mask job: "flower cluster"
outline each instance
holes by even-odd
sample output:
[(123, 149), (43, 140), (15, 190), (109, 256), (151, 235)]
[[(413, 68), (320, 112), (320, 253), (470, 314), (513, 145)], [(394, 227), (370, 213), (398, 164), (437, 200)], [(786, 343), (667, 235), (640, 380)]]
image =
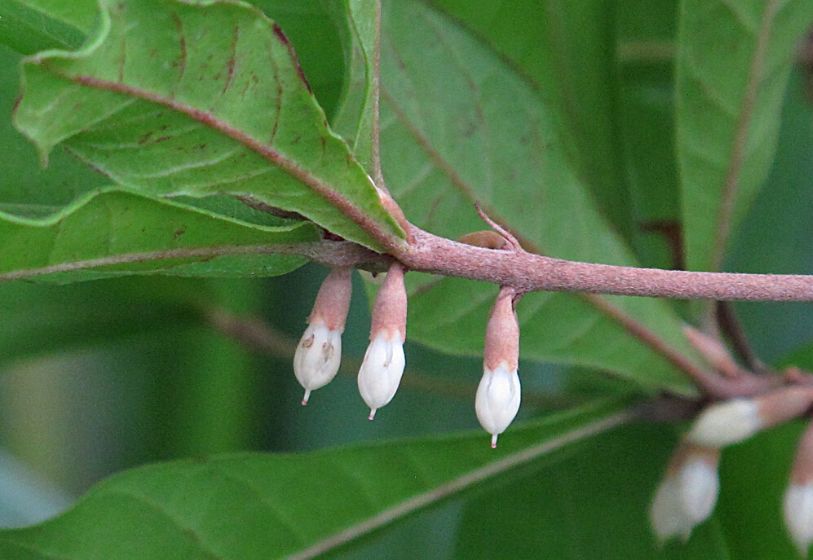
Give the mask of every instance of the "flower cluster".
[[(358, 373), (358, 387), (362, 398), (370, 410), (368, 418), (373, 420), (378, 410), (389, 403), (394, 397), (399, 386), (405, 367), (404, 343), (406, 338), (407, 296), (404, 281), (404, 268), (396, 261), (390, 266), (373, 306), (369, 345)], [(520, 407), (520, 383), (518, 375), (519, 329), (514, 306), (517, 297), (513, 289), (502, 288), (493, 307), (486, 329), (484, 352), (484, 372), (475, 396), (475, 410), (479, 422), (491, 436), (491, 446), (496, 448), (497, 438), (512, 422)], [(351, 295), (351, 270), (346, 268), (332, 270), (321, 286), (308, 321), (308, 325), (297, 347), (294, 358), (294, 371), (297, 379), (304, 389), (302, 404), (307, 405), (313, 390), (323, 387), (333, 379), (338, 371), (341, 359), (341, 335), (344, 329)]]
[[(717, 469), (721, 448), (741, 442), (761, 431), (805, 414), (813, 404), (813, 387), (791, 386), (777, 389), (756, 398), (737, 398), (712, 404), (699, 415), (672, 457), (665, 476), (655, 494), (650, 511), (650, 520), (657, 537), (662, 541), (678, 536), (687, 539), (694, 527), (706, 520), (714, 509), (719, 489)], [(800, 442), (784, 500), (784, 519), (791, 537), (804, 557), (813, 539), (813, 426), (810, 426)]]

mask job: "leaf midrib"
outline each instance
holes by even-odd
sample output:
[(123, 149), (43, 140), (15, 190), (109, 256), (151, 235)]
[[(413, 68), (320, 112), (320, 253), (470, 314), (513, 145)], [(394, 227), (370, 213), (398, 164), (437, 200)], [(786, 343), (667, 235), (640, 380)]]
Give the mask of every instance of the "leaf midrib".
[[(182, 114), (206, 126), (223, 134), (272, 163), (293, 178), (305, 185), (340, 211), (368, 234), (383, 247), (390, 248), (397, 246), (400, 240), (386, 233), (377, 222), (333, 188), (331, 184), (312, 174), (288, 157), (220, 119), (211, 113), (147, 90), (123, 83), (106, 80), (86, 75), (70, 75), (53, 68), (46, 68), (52, 73), (67, 81), (81, 86), (120, 94), (159, 105)], [(47, 67), (44, 60), (35, 60), (34, 62)]]

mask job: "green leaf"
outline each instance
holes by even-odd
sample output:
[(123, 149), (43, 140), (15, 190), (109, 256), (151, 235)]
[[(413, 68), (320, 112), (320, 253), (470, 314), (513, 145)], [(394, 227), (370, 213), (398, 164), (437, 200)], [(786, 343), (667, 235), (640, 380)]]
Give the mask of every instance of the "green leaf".
[(96, 487), (69, 512), (37, 527), (0, 532), (0, 556), (9, 558), (83, 560), (94, 558), (139, 559), (177, 558), (192, 559), (215, 558), (247, 560), (285, 557), (299, 553), (303, 558), (333, 549), (365, 535), (371, 531), (466, 490), (487, 485), (527, 464), (555, 461), (569, 444), (611, 429), (631, 418), (618, 404), (605, 402), (512, 429), (496, 452), (488, 447), (488, 438), (483, 433), (290, 455), (241, 454), (149, 466), (120, 474)]
[(346, 74), (345, 86), (337, 113), (333, 120), (333, 128), (346, 139), (359, 161), (368, 171), (372, 171), (372, 141), (374, 101), (372, 84), (376, 26), (376, 1), (346, 0), (341, 3), (335, 2), (331, 4), (339, 13), (335, 17), (344, 19), (345, 26), (344, 43)]
[(4, 0), (0, 5), (0, 42), (23, 54), (30, 54), (50, 48), (78, 48), (95, 22), (97, 11), (97, 2), (93, 0)]
[(813, 4), (804, 0), (750, 0), (733, 3), (721, 0), (683, 0), (681, 7), (677, 70), (677, 146), (682, 189), (682, 211), (688, 268), (705, 270), (721, 268), (730, 232), (735, 230), (765, 179), (774, 157), (783, 96), (799, 42), (813, 20)]
[[(738, 232), (729, 257), (730, 269), (745, 272), (770, 272), (780, 274), (813, 274), (813, 246), (810, 242), (809, 218), (813, 213), (813, 189), (810, 184), (813, 173), (813, 112), (808, 91), (806, 72), (799, 68), (792, 75), (783, 109), (775, 163), (768, 180), (771, 188), (761, 190)], [(770, 363), (786, 354), (795, 347), (809, 340), (813, 329), (813, 315), (807, 302), (765, 303), (743, 303), (736, 304), (737, 313), (755, 350), (763, 361)]]
[(238, 3), (138, 0), (122, 3), (104, 0), (100, 28), (81, 50), (74, 53), (52, 51), (29, 58), (24, 67), (23, 98), (15, 114), (15, 125), (35, 143), (44, 159), (55, 144), (64, 143), (71, 151), (123, 185), (154, 195), (248, 194), (267, 204), (302, 214), (336, 234), (380, 251), (383, 239), (396, 244), (404, 233), (384, 208), (363, 169), (356, 163), (344, 142), (328, 129), (324, 114), (309, 89), (290, 44), (281, 29), (255, 9)]
[(688, 543), (672, 542), (660, 547), (650, 527), (648, 516), (650, 502), (676, 444), (674, 430), (666, 425), (640, 424), (624, 428), (573, 449), (567, 458), (553, 465), (539, 465), (503, 479), (505, 483), (488, 489), (466, 503), (456, 541), (455, 558), (554, 558), (558, 560), (576, 560), (599, 558), (603, 560), (708, 559), (722, 560), (729, 557), (730, 542), (716, 517), (695, 529)]
[[(47, 169), (39, 168), (35, 151), (29, 142), (13, 128), (10, 118), (0, 119), (0, 149), (3, 153), (2, 172), (0, 176), (0, 201), (7, 210), (19, 205), (20, 209), (32, 204), (42, 208), (50, 206), (53, 213), (82, 193), (110, 184), (108, 180), (62, 150), (56, 150)], [(19, 88), (19, 67), (22, 56), (0, 47), (0, 114), (10, 115), (17, 100)]]
[[(384, 9), (382, 151), (387, 184), (411, 221), (426, 229), (451, 238), (485, 227), (472, 206), (478, 200), (495, 220), (510, 226), (522, 239), (528, 249), (554, 256), (585, 261), (635, 265), (635, 259), (599, 212), (584, 184), (574, 175), (555, 128), (556, 115), (527, 81), (469, 32), (420, 3), (389, 2)], [(669, 361), (636, 338), (627, 328), (630, 321), (648, 330), (678, 352), (693, 355), (682, 335), (677, 317), (665, 302), (640, 298), (620, 298), (540, 293), (526, 295), (519, 307), (523, 357), (597, 367), (636, 381), (644, 388), (692, 392), (687, 382)], [(444, 351), (472, 355), (481, 355), (484, 325), (495, 294), (494, 290), (466, 280), (410, 279), (410, 338)]]
[(616, 119), (623, 148), (621, 156), (629, 195), (630, 213), (633, 219), (632, 240), (636, 253), (644, 266), (663, 268), (683, 268), (684, 256), (682, 246), (679, 185), (675, 157), (675, 124), (674, 61), (676, 49), (677, 0), (636, 0), (625, 3), (625, 8), (616, 10), (616, 46), (617, 96)]
[(301, 0), (249, 0), (249, 2), (259, 8), (282, 27), (296, 50), (297, 56), (317, 100), (328, 116), (334, 113), (344, 85), (344, 63), (342, 49), (342, 26), (334, 19), (333, 9), (339, 3), (334, 0), (324, 0), (305, 2)]
[(263, 245), (319, 240), (318, 234), (310, 224), (301, 222), (264, 226), (243, 222), (168, 201), (152, 199), (139, 194), (109, 190), (84, 196), (58, 213), (43, 217), (28, 217), (0, 212), (0, 280), (43, 277), (62, 282), (121, 275), (156, 273), (197, 276), (254, 276), (282, 274), (304, 264), (305, 259), (297, 256), (263, 254)]
[(551, 122), (561, 140), (561, 146), (580, 181), (589, 189), (613, 226), (626, 235), (630, 235), (632, 224), (627, 189), (622, 172), (622, 153), (617, 138), (615, 76), (614, 12), (627, 12), (630, 8), (618, 9), (604, 0), (583, 0), (576, 2), (564, 0), (497, 0), (486, 4), (461, 0), (431, 0), (430, 4), (447, 13), (460, 22), (476, 36), (483, 39), (522, 76), (557, 117)]

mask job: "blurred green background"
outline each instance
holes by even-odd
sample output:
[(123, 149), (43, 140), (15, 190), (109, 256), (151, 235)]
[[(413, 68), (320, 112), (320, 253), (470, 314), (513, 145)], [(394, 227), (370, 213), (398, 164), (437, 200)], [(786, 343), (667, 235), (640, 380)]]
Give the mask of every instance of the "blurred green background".
[[(325, 270), (311, 264), (285, 277), (261, 280), (119, 279), (60, 286), (24, 282), (0, 284), (0, 526), (15, 526), (37, 522), (64, 508), (99, 479), (125, 468), (159, 460), (239, 450), (300, 451), (358, 442), (478, 428), (472, 401), (481, 370), (480, 360), (443, 355), (413, 344), (407, 344), (407, 371), (398, 396), (369, 423), (351, 368), (344, 369), (332, 384), (316, 392), (307, 408), (300, 407), (301, 389), (292, 375), (290, 348), (296, 343)], [(612, 18), (606, 22), (618, 50), (609, 76), (619, 119), (612, 128), (624, 141), (622, 177), (632, 210), (618, 218), (645, 266), (673, 266), (669, 243), (645, 226), (677, 216), (672, 114), (675, 1), (628, 2), (601, 5)], [(784, 108), (778, 153), (768, 181), (736, 237), (726, 269), (749, 272), (813, 273), (813, 188), (813, 126), (809, 70), (800, 65), (793, 75)], [(489, 550), (469, 550), (465, 536), (495, 524), (487, 513), (529, 504), (493, 527), (505, 539), (536, 524), (543, 540), (547, 519), (534, 517), (539, 502), (571, 485), (599, 486), (586, 450), (576, 447), (557, 469), (540, 478), (541, 464), (515, 474), (493, 487), (448, 501), (369, 538), (338, 555), (345, 558), (487, 556)], [(47, 171), (38, 169), (33, 148), (2, 118), (0, 136), (5, 174), (0, 177), (0, 197), (5, 208), (37, 200), (56, 206), (105, 181), (64, 154), (56, 155)], [(329, 113), (335, 106), (339, 90), (331, 67), (342, 63), (339, 40), (321, 8), (304, 24), (299, 3), (274, 1), (275, 15), (295, 43), (318, 97)], [(809, 342), (813, 318), (804, 304), (749, 303), (735, 306), (761, 358), (775, 363)], [(564, 371), (557, 366), (523, 363), (523, 418), (546, 414), (590, 394), (614, 390), (615, 384), (600, 372)], [(622, 465), (639, 456), (643, 473), (655, 481), (672, 444), (669, 430), (641, 425), (627, 429), (590, 453), (603, 453), (601, 463)], [(619, 469), (609, 474), (617, 491), (602, 495), (598, 503), (573, 504), (601, 520), (627, 492), (642, 524), (632, 529), (648, 540), (642, 507), (653, 488), (638, 486)], [(346, 362), (360, 359), (365, 349), (369, 323), (369, 305), (361, 279), (356, 277), (353, 303), (343, 343)], [(212, 323), (211, 316), (263, 322), (279, 348), (269, 351), (239, 342)], [(16, 77), (19, 55), (0, 46), (0, 113), (8, 116), (17, 94)], [(517, 545), (518, 554), (534, 550), (534, 541), (508, 544), (495, 537), (491, 553)], [(640, 57), (639, 45), (659, 46)], [(729, 501), (722, 515), (737, 515)], [(567, 517), (568, 512), (545, 513)]]

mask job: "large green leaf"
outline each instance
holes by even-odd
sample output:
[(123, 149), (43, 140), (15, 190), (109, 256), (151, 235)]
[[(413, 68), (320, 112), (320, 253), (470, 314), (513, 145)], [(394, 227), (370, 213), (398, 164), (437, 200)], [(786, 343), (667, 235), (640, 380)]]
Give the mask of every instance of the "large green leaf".
[[(813, 246), (810, 242), (810, 217), (813, 213), (813, 110), (810, 101), (806, 71), (793, 72), (782, 112), (782, 119), (775, 163), (768, 180), (771, 188), (761, 190), (737, 234), (729, 259), (733, 270), (757, 273), (767, 271), (784, 274), (813, 274)], [(755, 350), (763, 360), (769, 363), (785, 355), (792, 349), (808, 341), (813, 330), (813, 317), (808, 303), (743, 302), (736, 304), (738, 315)]]
[[(0, 122), (0, 148), (3, 154), (0, 178), (0, 203), (4, 204), (6, 209), (24, 208), (31, 203), (40, 207), (50, 206), (56, 211), (82, 193), (109, 184), (108, 180), (62, 150), (55, 150), (48, 168), (43, 169), (38, 164), (36, 153), (29, 142), (15, 130), (9, 118), (2, 118)], [(0, 114), (7, 116), (11, 114), (19, 93), (19, 65), (22, 57), (18, 54), (0, 47)]]
[(299, 554), (306, 558), (350, 542), (378, 528), (463, 491), (492, 482), (530, 463), (556, 460), (564, 446), (613, 428), (631, 418), (617, 403), (602, 402), (510, 430), (497, 451), (490, 449), (483, 433), (292, 455), (243, 454), (149, 466), (118, 475), (97, 487), (68, 513), (37, 527), (0, 532), (0, 556), (7, 558), (85, 560), (106, 558), (147, 560), (171, 557), (181, 559), (215, 558), (242, 560), (274, 558)]
[(629, 195), (630, 213), (633, 219), (632, 240), (638, 256), (644, 266), (674, 268), (683, 266), (682, 237), (680, 230), (680, 197), (675, 157), (674, 100), (674, 68), (676, 24), (678, 0), (630, 0), (617, 8), (615, 20), (617, 47), (617, 96), (616, 117), (621, 139), (623, 167)]
[(306, 259), (296, 256), (263, 254), (263, 246), (319, 240), (318, 232), (310, 224), (303, 222), (284, 223), (279, 219), (277, 225), (259, 225), (225, 217), (172, 202), (153, 199), (134, 193), (108, 190), (84, 196), (54, 215), (40, 216), (35, 206), (26, 208), (35, 218), (0, 212), (0, 280), (20, 279), (44, 276), (61, 282), (137, 273), (157, 273), (200, 276), (271, 276), (287, 272), (303, 264)]
[(336, 12), (335, 17), (345, 23), (344, 46), (346, 73), (346, 82), (338, 110), (333, 121), (333, 128), (345, 138), (358, 159), (368, 170), (372, 172), (372, 147), (374, 104), (374, 90), (372, 82), (374, 75), (374, 51), (376, 43), (376, 1), (346, 0), (331, 4)]
[(813, 3), (803, 0), (748, 0), (734, 3), (722, 0), (684, 0), (681, 6), (677, 70), (677, 146), (682, 189), (683, 222), (688, 267), (692, 269), (715, 269), (721, 266), (730, 233), (736, 228), (764, 181), (774, 157), (781, 105), (790, 70), (800, 41), (813, 19)]
[[(617, 140), (618, 129), (615, 101), (615, 78), (614, 5), (604, 0), (584, 0), (577, 2), (565, 0), (499, 0), (485, 4), (463, 0), (430, 0), (430, 4), (447, 13), (462, 23), (477, 36), (482, 38), (512, 65), (551, 108), (556, 117), (551, 124), (556, 127), (562, 148), (584, 186), (590, 190), (613, 225), (625, 234), (631, 233), (630, 208), (622, 170), (621, 146)], [(617, 10), (624, 13), (629, 9), (625, 7)]]
[(50, 48), (78, 48), (96, 20), (97, 4), (95, 0), (4, 0), (0, 5), (0, 44), (4, 44), (23, 54), (30, 54)]
[(542, 465), (507, 478), (505, 484), (487, 489), (465, 504), (461, 526), (457, 534), (456, 558), (554, 558), (558, 560), (579, 560), (594, 558), (605, 560), (708, 559), (723, 560), (729, 557), (730, 544), (716, 516), (696, 529), (687, 543), (673, 542), (660, 547), (648, 521), (649, 504), (676, 443), (674, 429), (663, 425), (636, 425), (627, 427), (577, 448), (564, 460), (550, 466)]
[[(354, 161), (346, 145), (330, 131), (302, 73), (289, 42), (278, 26), (245, 4), (142, 0), (120, 3), (105, 0), (98, 32), (76, 53), (51, 51), (29, 58), (25, 65), (24, 95), (14, 116), (17, 127), (35, 142), (44, 158), (57, 143), (65, 143), (74, 153), (120, 183), (152, 194), (201, 196), (221, 193), (248, 194), (268, 204), (300, 213), (335, 233), (379, 250), (381, 237), (397, 242), (403, 233), (390, 215), (386, 212), (363, 169)], [(378, 241), (369, 235), (368, 229), (380, 231)]]
[[(382, 150), (384, 169), (389, 187), (413, 223), (449, 238), (484, 228), (472, 205), (478, 200), (492, 216), (520, 233), (528, 248), (554, 256), (593, 262), (635, 264), (634, 258), (597, 209), (588, 190), (573, 173), (553, 124), (557, 119), (533, 87), (471, 33), (421, 3), (389, 2), (384, 5)], [(642, 343), (620, 324), (626, 319), (638, 322), (680, 352), (692, 354), (682, 336), (677, 318), (665, 302), (639, 298), (603, 298), (541, 293), (526, 296), (519, 307), (523, 357), (593, 366), (631, 378), (647, 388), (689, 391), (687, 382), (668, 360)], [(411, 280), (410, 337), (447, 352), (476, 355), (481, 353), (483, 328), (495, 291), (474, 283), (456, 279), (432, 280), (425, 278)]]

